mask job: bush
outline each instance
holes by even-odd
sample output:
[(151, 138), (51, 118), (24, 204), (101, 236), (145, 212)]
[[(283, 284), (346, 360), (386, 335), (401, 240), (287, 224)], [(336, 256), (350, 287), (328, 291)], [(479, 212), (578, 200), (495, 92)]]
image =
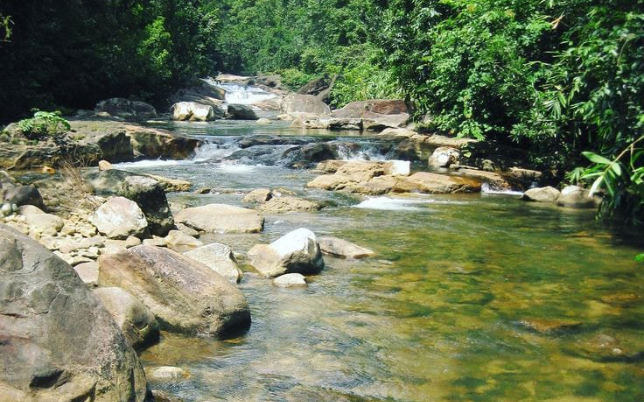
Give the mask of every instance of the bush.
[(18, 122), (18, 125), (23, 135), (29, 139), (36, 140), (46, 137), (56, 137), (68, 131), (71, 127), (68, 121), (61, 117), (60, 111), (51, 112), (41, 111), (35, 111), (33, 118), (25, 119)]

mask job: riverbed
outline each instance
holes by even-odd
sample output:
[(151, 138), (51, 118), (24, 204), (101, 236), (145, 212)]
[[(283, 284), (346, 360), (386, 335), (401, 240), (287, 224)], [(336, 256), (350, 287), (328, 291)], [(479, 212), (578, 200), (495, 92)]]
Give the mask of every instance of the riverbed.
[[(242, 206), (244, 193), (257, 188), (278, 188), (327, 205), (320, 212), (267, 215), (265, 229), (261, 234), (201, 236), (204, 242), (222, 241), (242, 257), (253, 244), (272, 241), (295, 228), (307, 227), (319, 235), (333, 235), (374, 250), (377, 256), (360, 260), (345, 260), (325, 256), (326, 268), (318, 275), (308, 277), (308, 289), (278, 289), (242, 263), (245, 274), (239, 286), (250, 304), (253, 323), (247, 333), (223, 341), (163, 334), (161, 343), (141, 353), (146, 368), (169, 365), (185, 368), (189, 377), (151, 384), (189, 402), (206, 401), (629, 401), (644, 401), (644, 266), (633, 259), (644, 247), (630, 236), (606, 229), (594, 219), (593, 213), (521, 201), (518, 194), (428, 195), (357, 197), (304, 188), (317, 174), (309, 169), (292, 169), (275, 157), (294, 145), (287, 142), (334, 141), (360, 143), (342, 156), (348, 159), (388, 159), (378, 138), (347, 132), (296, 131), (280, 121), (261, 126), (253, 122), (227, 122), (169, 124), (166, 128), (202, 138), (208, 143), (189, 161), (149, 161), (119, 164), (117, 168), (190, 180), (196, 188), (209, 188), (210, 193), (169, 193), (170, 202), (188, 207), (216, 202)], [(289, 138), (264, 150), (233, 159), (240, 139), (256, 136)]]

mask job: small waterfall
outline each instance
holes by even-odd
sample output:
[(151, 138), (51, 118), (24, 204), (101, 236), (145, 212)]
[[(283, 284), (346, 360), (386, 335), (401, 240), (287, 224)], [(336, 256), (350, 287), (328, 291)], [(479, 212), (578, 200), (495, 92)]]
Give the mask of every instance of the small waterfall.
[(338, 159), (346, 161), (384, 161), (388, 159), (386, 155), (383, 152), (382, 146), (373, 143), (365, 142), (337, 142), (337, 148)]
[(223, 89), (226, 91), (225, 100), (226, 104), (244, 104), (248, 105), (271, 99), (278, 97), (258, 87), (252, 86), (245, 86), (236, 84), (220, 83), (211, 78), (206, 79), (208, 83)]

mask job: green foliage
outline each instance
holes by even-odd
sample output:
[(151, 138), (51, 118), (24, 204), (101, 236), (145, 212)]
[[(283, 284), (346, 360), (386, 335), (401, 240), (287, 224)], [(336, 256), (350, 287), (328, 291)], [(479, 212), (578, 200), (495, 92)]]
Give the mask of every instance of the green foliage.
[(599, 211), (599, 217), (616, 218), (633, 225), (644, 225), (644, 149), (641, 145), (644, 141), (644, 136), (640, 136), (614, 157), (608, 158), (592, 152), (583, 152), (584, 156), (592, 163), (591, 167), (576, 169), (569, 176), (574, 181), (580, 181), (593, 180), (590, 190), (591, 195), (603, 188), (606, 192)]
[(18, 125), (23, 135), (29, 139), (39, 139), (45, 137), (54, 137), (64, 133), (69, 130), (71, 127), (68, 121), (62, 117), (59, 111), (50, 112), (42, 111), (36, 111), (32, 118), (25, 119), (18, 122)]
[(11, 36), (12, 31), (11, 30), (11, 26), (12, 22), (10, 16), (5, 16), (0, 13), (0, 42), (5, 42), (9, 40)]
[(315, 78), (315, 75), (306, 73), (299, 70), (295, 68), (290, 68), (279, 71), (279, 73), (282, 79), (282, 83), (292, 90), (296, 90), (300, 88)]

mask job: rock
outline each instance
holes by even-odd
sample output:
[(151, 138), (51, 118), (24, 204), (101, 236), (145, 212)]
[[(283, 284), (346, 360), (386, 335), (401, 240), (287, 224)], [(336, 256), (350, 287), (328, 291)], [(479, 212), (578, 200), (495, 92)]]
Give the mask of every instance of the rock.
[(125, 290), (117, 287), (106, 287), (95, 289), (93, 292), (101, 301), (103, 305), (112, 316), (119, 327), (123, 332), (128, 342), (133, 348), (137, 349), (157, 343), (160, 335), (158, 322), (148, 308), (144, 305), (131, 294)]
[(518, 167), (511, 167), (508, 172), (515, 178), (519, 180), (526, 181), (533, 181), (537, 180), (542, 177), (543, 173), (540, 171), (526, 169)]
[(268, 245), (260, 244), (253, 246), (248, 253), (248, 257), (250, 264), (262, 274), (267, 277), (273, 277), (288, 273), (315, 274), (320, 272), (324, 268), (324, 263), (321, 252), (314, 233), (305, 228), (301, 228), (288, 233), (277, 240)]
[(134, 236), (130, 236), (125, 240), (124, 244), (125, 248), (129, 248), (134, 247), (141, 244), (143, 242), (138, 237)]
[(11, 204), (9, 203), (4, 203), (0, 208), (0, 214), (1, 212), (2, 216), (6, 216), (10, 215), (14, 212)]
[(446, 168), (459, 162), (460, 155), (460, 151), (457, 149), (449, 147), (440, 147), (435, 150), (430, 158), (428, 163), (430, 167), (437, 168)]
[(174, 121), (208, 121), (215, 120), (217, 115), (221, 116), (223, 112), (216, 114), (213, 106), (192, 102), (179, 102), (172, 105), (170, 112)]
[(166, 239), (158, 236), (153, 236), (152, 238), (144, 239), (141, 243), (146, 246), (159, 247), (167, 247), (167, 243)]
[[(194, 82), (192, 86), (178, 90), (170, 99), (170, 103), (188, 102), (192, 102), (204, 105), (208, 105), (213, 107), (219, 109), (225, 98), (226, 91), (222, 88), (215, 86), (209, 80), (199, 79)], [(223, 112), (221, 109), (220, 112), (215, 114), (217, 118), (223, 117)]]
[(359, 118), (322, 117), (311, 119), (295, 119), (291, 125), (293, 127), (298, 127), (310, 129), (342, 130), (355, 130), (359, 131), (363, 130), (363, 119)]
[(461, 177), (443, 175), (434, 173), (422, 172), (418, 172), (410, 176), (399, 180), (393, 189), (394, 192), (413, 192), (415, 191), (423, 193), (442, 194), (479, 192), (481, 188), (481, 183), (475, 180)]
[(331, 80), (329, 76), (325, 74), (325, 76), (314, 79), (310, 81), (302, 87), (298, 89), (297, 93), (300, 94), (311, 95), (315, 96), (319, 94), (329, 88), (331, 84)]
[(129, 124), (125, 124), (124, 127), (130, 140), (132, 147), (136, 153), (143, 155), (149, 158), (185, 159), (191, 157), (194, 153), (195, 149), (202, 145), (203, 141), (199, 139), (166, 130)]
[(287, 288), (290, 287), (308, 287), (305, 277), (301, 274), (297, 273), (288, 273), (290, 274), (281, 275), (275, 278), (274, 278), (272, 282), (274, 286)]
[(314, 202), (291, 196), (285, 196), (283, 197), (275, 197), (260, 206), (260, 211), (267, 213), (303, 212), (313, 212), (321, 209), (322, 205)]
[(342, 239), (330, 236), (319, 237), (318, 242), (322, 253), (337, 257), (344, 258), (357, 259), (374, 256), (375, 252), (369, 249), (361, 247), (355, 244)]
[(250, 313), (248, 305), (242, 293), (230, 282), (206, 266), (172, 251), (166, 249), (141, 245), (120, 253), (99, 257), (99, 285), (104, 286), (119, 286), (131, 293), (151, 310), (156, 317), (162, 329), (179, 332), (207, 336), (223, 336), (230, 332), (247, 328), (250, 324)]
[(150, 233), (161, 236), (165, 236), (174, 226), (174, 220), (168, 204), (166, 196), (162, 186), (157, 180), (147, 176), (138, 175), (120, 170), (114, 169), (110, 170), (87, 175), (88, 181), (94, 192), (100, 195), (118, 195), (129, 199), (137, 203), (143, 212), (148, 223), (148, 229)]
[(561, 192), (560, 196), (556, 200), (557, 205), (565, 207), (582, 209), (587, 208), (597, 208), (601, 202), (601, 198), (597, 197), (590, 197), (588, 191), (578, 186), (566, 186)]
[(90, 219), (91, 223), (96, 226), (99, 232), (111, 239), (124, 239), (132, 235), (139, 236), (143, 234), (148, 226), (148, 221), (139, 207), (135, 202), (123, 197), (113, 197), (97, 209)]
[(103, 171), (112, 169), (113, 167), (113, 165), (109, 162), (105, 160), (100, 160), (98, 163), (98, 165), (99, 171)]
[(313, 143), (288, 149), (284, 152), (282, 157), (289, 159), (291, 162), (286, 166), (293, 168), (306, 168), (323, 160), (334, 159), (338, 157), (337, 150), (329, 143)]
[(320, 172), (327, 173), (336, 173), (339, 168), (348, 163), (347, 161), (341, 160), (327, 160), (320, 162), (316, 165), (315, 170)]
[(134, 351), (127, 343), (124, 336), (100, 302), (82, 282), (72, 268), (36, 242), (0, 224), (0, 340), (0, 359), (2, 366), (0, 373), (0, 400), (28, 402), (45, 401), (121, 401), (144, 402), (147, 392), (145, 375)]
[(98, 102), (94, 109), (95, 113), (106, 113), (111, 116), (119, 117), (125, 119), (143, 120), (156, 117), (157, 115), (156, 111), (154, 107), (144, 102), (137, 101), (133, 101), (123, 98), (112, 98)]
[(365, 101), (358, 101), (349, 103), (341, 109), (336, 110), (331, 113), (331, 117), (336, 118), (361, 118), (363, 121), (363, 128), (375, 131), (381, 131), (390, 127), (399, 127), (405, 124), (409, 118), (409, 114), (404, 101), (400, 100), (369, 100)]
[(524, 319), (519, 322), (519, 324), (532, 331), (545, 335), (549, 335), (565, 333), (579, 329), (583, 323), (576, 321), (549, 319)]
[(212, 233), (257, 233), (262, 231), (264, 220), (256, 211), (248, 209), (222, 204), (210, 204), (208, 205), (191, 208), (187, 208), (178, 213), (176, 217), (176, 222), (184, 224), (194, 229)]
[(309, 113), (317, 115), (329, 114), (330, 110), (329, 106), (316, 97), (311, 95), (298, 94), (290, 93), (282, 100), (281, 111), (286, 114), (297, 113)]
[(549, 187), (534, 188), (527, 190), (524, 194), (522, 198), (523, 200), (530, 201), (540, 202), (555, 203), (560, 196), (560, 192), (555, 188), (548, 186)]
[(55, 235), (57, 233), (64, 227), (64, 221), (60, 218), (52, 214), (48, 214), (36, 207), (31, 205), (25, 205), (19, 208), (19, 213), (25, 217), (25, 222), (29, 227), (31, 232), (39, 234)]
[(190, 374), (185, 370), (179, 367), (167, 366), (162, 366), (151, 370), (150, 374), (150, 378), (156, 380), (167, 380), (187, 378)]
[(458, 171), (459, 174), (465, 177), (469, 177), (487, 184), (489, 189), (496, 190), (510, 190), (512, 187), (511, 183), (506, 179), (506, 177), (498, 173), (480, 170), (464, 168), (459, 168)]
[(272, 191), (269, 189), (257, 189), (250, 192), (243, 198), (242, 202), (247, 203), (263, 203), (270, 200), (272, 197)]
[(162, 176), (154, 175), (151, 174), (147, 176), (157, 181), (165, 192), (185, 192), (189, 191), (193, 184), (188, 181), (178, 179), (174, 179)]
[(9, 204), (14, 204), (18, 206), (29, 205), (35, 206), (41, 209), (45, 208), (42, 197), (37, 188), (32, 185), (23, 186), (21, 185), (12, 185), (2, 184), (0, 187), (0, 200)]
[(165, 238), (166, 242), (166, 246), (171, 249), (178, 252), (182, 252), (194, 249), (203, 246), (202, 242), (178, 230), (171, 230)]
[(177, 229), (184, 233), (185, 234), (192, 237), (197, 238), (200, 236), (200, 232), (187, 226), (180, 223), (176, 224)]
[(88, 287), (92, 288), (98, 286), (98, 264), (93, 261), (79, 264), (73, 267), (76, 272), (81, 279)]
[(267, 125), (271, 123), (271, 121), (269, 119), (265, 118), (260, 118), (255, 122), (259, 125)]
[(225, 244), (217, 243), (212, 243), (183, 253), (183, 255), (207, 266), (220, 275), (232, 282), (239, 282), (242, 276), (242, 272), (239, 268), (236, 261), (231, 248)]
[(569, 346), (565, 348), (567, 352), (575, 356), (586, 358), (596, 362), (607, 363), (632, 363), (641, 362), (644, 357), (644, 344), (639, 333), (632, 334), (625, 332), (614, 336), (607, 333), (590, 334), (582, 336)]
[(250, 106), (241, 104), (228, 104), (228, 113), (232, 119), (237, 120), (258, 120), (258, 117)]

